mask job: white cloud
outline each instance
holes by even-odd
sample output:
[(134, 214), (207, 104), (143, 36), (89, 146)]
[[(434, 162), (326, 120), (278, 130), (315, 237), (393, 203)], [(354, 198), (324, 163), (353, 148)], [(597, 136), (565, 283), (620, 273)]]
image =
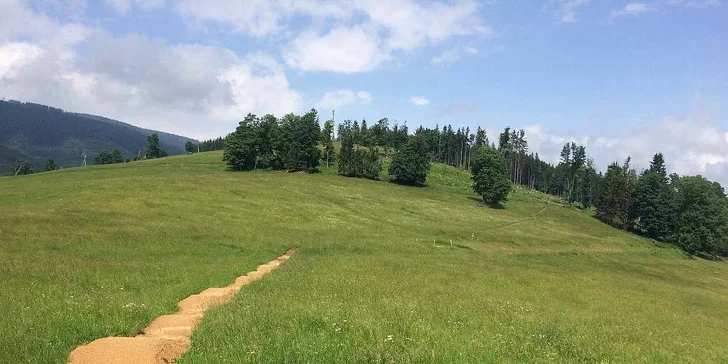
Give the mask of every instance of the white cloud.
[(589, 4), (591, 0), (550, 0), (551, 6), (555, 7), (557, 16), (560, 22), (565, 23), (572, 23), (578, 21), (578, 11), (583, 7)]
[[(223, 135), (233, 130), (240, 117), (250, 112), (259, 114), (272, 113), (280, 114), (301, 111), (302, 96), (291, 88), (282, 66), (273, 57), (260, 53), (241, 56), (227, 49), (195, 44), (170, 45), (158, 40), (151, 40), (138, 35), (116, 37), (100, 29), (71, 24), (60, 24), (21, 6), (0, 1), (0, 10), (12, 11), (12, 16), (6, 21), (6, 13), (0, 13), (0, 69), (0, 93), (3, 97), (42, 103), (70, 110), (107, 116), (144, 127), (164, 130), (200, 138)], [(7, 40), (11, 37), (22, 38), (22, 42)], [(23, 16), (23, 22), (15, 21), (15, 16)]]
[[(304, 71), (329, 71), (347, 73), (362, 72), (375, 69), (394, 57), (393, 52), (410, 51), (428, 45), (441, 43), (453, 38), (463, 36), (492, 36), (493, 30), (481, 21), (479, 15), (480, 3), (472, 0), (460, 0), (453, 3), (443, 3), (431, 1), (401, 0), (386, 1), (374, 0), (340, 1), (308, 0), (297, 1), (285, 0), (253, 0), (246, 2), (217, 3), (201, 2), (194, 0), (180, 0), (176, 8), (188, 22), (201, 28), (206, 24), (213, 24), (256, 37), (275, 36), (277, 41), (284, 40), (282, 52), (288, 65)], [(301, 21), (293, 22), (294, 18), (311, 19), (311, 24), (301, 27)]]
[(35, 45), (25, 43), (11, 42), (0, 46), (0, 68), (0, 81), (4, 78), (13, 78), (20, 68), (43, 55), (43, 50), (39, 47)]
[(353, 104), (370, 104), (372, 100), (372, 97), (370, 93), (366, 91), (355, 92), (348, 89), (343, 89), (341, 90), (329, 91), (325, 93), (321, 99), (316, 103), (316, 107), (322, 109), (334, 109)]
[(244, 32), (256, 37), (262, 37), (280, 32), (282, 28), (279, 23), (281, 17), (286, 15), (276, 5), (275, 1), (261, 0), (218, 2), (211, 2), (195, 0), (179, 0), (177, 4), (177, 8), (181, 15), (189, 21), (200, 25), (207, 21), (225, 25), (235, 32)]
[(437, 66), (445, 66), (450, 65), (456, 62), (461, 59), (464, 54), (474, 55), (478, 54), (479, 50), (474, 47), (454, 47), (456, 48), (445, 49), (441, 54), (436, 57), (432, 59), (432, 63)]
[(415, 105), (418, 106), (424, 106), (430, 104), (430, 100), (423, 96), (413, 96), (410, 98), (410, 102)]
[(333, 29), (325, 35), (320, 35), (313, 32), (306, 32), (297, 37), (284, 51), (283, 56), (289, 66), (306, 71), (329, 71), (345, 73), (352, 73), (372, 70), (391, 57), (382, 48), (382, 44), (377, 33), (364, 27), (341, 27)]
[(653, 7), (645, 3), (627, 3), (623, 9), (613, 11), (610, 17), (614, 18), (626, 16), (637, 16), (652, 12), (657, 10)]
[(653, 155), (659, 152), (664, 153), (669, 171), (684, 175), (692, 175), (699, 174), (728, 186), (728, 134), (713, 123), (708, 113), (699, 111), (688, 117), (669, 117), (658, 121), (635, 126), (614, 137), (579, 135), (561, 135), (545, 132), (541, 125), (530, 125), (525, 128), (531, 151), (537, 152), (542, 159), (552, 163), (558, 163), (561, 149), (566, 142), (574, 142), (587, 147), (587, 154), (595, 160), (596, 166), (603, 171), (613, 161), (623, 162), (630, 155), (636, 168), (647, 168)]
[(665, 2), (671, 5), (674, 5), (690, 7), (700, 8), (718, 5), (721, 3), (720, 0), (665, 0)]
[(143, 10), (149, 10), (159, 8), (165, 6), (165, 0), (105, 0), (106, 3), (117, 11), (121, 13), (126, 13), (134, 6), (135, 6)]

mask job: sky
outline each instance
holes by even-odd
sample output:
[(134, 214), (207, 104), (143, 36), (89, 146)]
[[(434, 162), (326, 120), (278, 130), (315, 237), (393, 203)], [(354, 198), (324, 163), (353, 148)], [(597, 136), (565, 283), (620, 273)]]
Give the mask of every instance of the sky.
[(247, 113), (282, 115), (316, 108), (324, 121), (336, 110), (336, 121), (368, 119), (369, 124), (384, 117), (410, 127), (444, 125), (486, 129), (492, 141), (505, 126), (525, 130), (531, 151), (555, 164), (564, 143), (572, 141), (586, 146), (588, 154), (602, 171), (610, 162), (631, 156), (635, 167), (645, 168), (654, 153), (663, 152), (670, 172), (702, 175), (728, 186), (728, 20), (728, 5), (722, 0), (664, 0), (642, 1), (551, 0), (535, 1), (481, 0), (248, 0), (244, 1), (158, 0), (0, 0), (0, 98), (42, 103), (72, 111), (101, 115), (140, 126), (202, 139), (227, 135)]

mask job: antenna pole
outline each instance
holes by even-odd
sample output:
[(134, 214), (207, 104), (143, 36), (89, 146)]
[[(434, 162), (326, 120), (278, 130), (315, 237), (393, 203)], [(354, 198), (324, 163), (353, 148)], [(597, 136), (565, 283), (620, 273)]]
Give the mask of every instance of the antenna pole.
[(332, 109), (332, 121), (335, 121), (335, 109)]

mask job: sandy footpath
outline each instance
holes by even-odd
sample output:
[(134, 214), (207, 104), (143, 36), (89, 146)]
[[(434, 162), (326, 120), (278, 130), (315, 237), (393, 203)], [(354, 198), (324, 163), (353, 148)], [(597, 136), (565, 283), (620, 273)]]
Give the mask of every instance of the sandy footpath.
[(179, 311), (175, 314), (159, 316), (143, 329), (141, 334), (135, 337), (110, 337), (99, 339), (73, 350), (69, 357), (68, 364), (142, 364), (171, 363), (182, 356), (191, 346), (190, 336), (207, 309), (211, 307), (228, 301), (245, 285), (262, 277), (276, 268), (288, 259), (296, 250), (290, 248), (285, 254), (236, 279), (233, 284), (220, 288), (209, 288), (198, 294), (192, 295), (178, 303)]

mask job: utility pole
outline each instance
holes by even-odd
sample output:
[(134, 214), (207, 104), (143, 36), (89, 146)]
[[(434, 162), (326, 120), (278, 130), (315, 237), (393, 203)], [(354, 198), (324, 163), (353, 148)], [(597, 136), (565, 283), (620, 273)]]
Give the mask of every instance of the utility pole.
[(335, 109), (332, 109), (332, 121), (335, 121)]

